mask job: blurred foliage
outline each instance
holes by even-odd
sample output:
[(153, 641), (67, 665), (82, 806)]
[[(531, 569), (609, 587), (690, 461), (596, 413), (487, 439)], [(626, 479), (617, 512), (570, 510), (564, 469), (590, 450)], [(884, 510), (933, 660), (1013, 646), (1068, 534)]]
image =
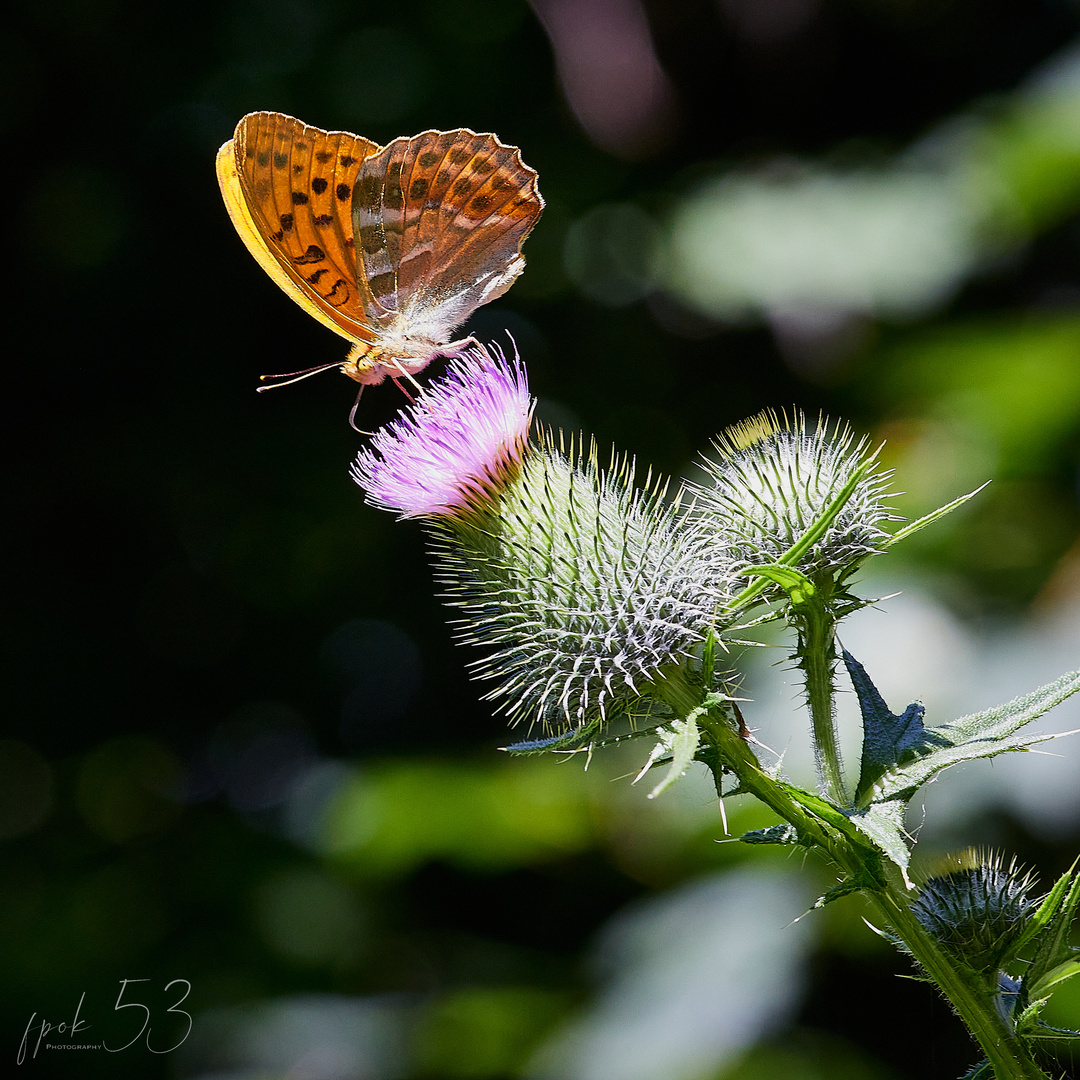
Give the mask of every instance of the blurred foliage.
[[(185, 1009), (193, 1031), (175, 1053), (29, 1050), (22, 1070), (38, 1077), (501, 1077), (539, 1074), (549, 1048), (630, 1016), (627, 994), (666, 972), (664, 915), (718, 881), (743, 883), (744, 922), (694, 908), (729, 951), (777, 937), (808, 903), (795, 883), (828, 889), (817, 868), (726, 842), (714, 794), (699, 776), (648, 802), (633, 748), (584, 760), (510, 762), (495, 751), (509, 736), (481, 702), (434, 597), (419, 529), (363, 507), (346, 471), (358, 441), (345, 422), (353, 391), (331, 375), (256, 397), (257, 376), (341, 359), (343, 348), (276, 290), (235, 238), (214, 184), (212, 156), (245, 111), (271, 108), (382, 140), (433, 127), (494, 130), (538, 170), (548, 209), (526, 248), (528, 269), (512, 291), (469, 324), (480, 337), (513, 333), (548, 421), (585, 430), (675, 474), (724, 426), (767, 406), (824, 410), (886, 439), (908, 517), (993, 479), (980, 497), (894, 555), (972, 627), (1075, 603), (1080, 449), (1080, 10), (1067, 1), (647, 0), (643, 9), (672, 110), (647, 139), (601, 150), (584, 132), (605, 105), (603, 85), (559, 83), (567, 68), (525, 0), (432, 0), (401, 6), (339, 0), (231, 0), (227, 4), (139, 5), (127, 0), (20, 0), (0, 31), (0, 125), (19, 162), (10, 172), (9, 510), (0, 787), (3, 1039), (14, 1056), (29, 1024), (70, 1022), (81, 997), (87, 1040), (122, 1046), (143, 1019), (115, 1001), (146, 1003), (156, 1051), (183, 1038)], [(863, 923), (853, 901), (811, 914), (789, 932), (808, 936), (784, 992), (708, 985), (744, 1009), (743, 1042), (708, 1043), (713, 1014), (687, 1009), (684, 1045), (701, 1038), (698, 1079), (958, 1076), (975, 1058), (952, 1016)], [(959, 841), (1004, 843), (1051, 881), (1076, 854), (1080, 811), (1049, 836), (1004, 811)], [(363, 426), (382, 423), (401, 402), (389, 389), (364, 396)], [(770, 823), (738, 800), (727, 808), (731, 834)], [(1080, 1024), (1080, 999), (1056, 996), (1051, 1023)], [(767, 904), (781, 892), (795, 907), (781, 919)], [(921, 1034), (895, 1040), (883, 1016)], [(586, 42), (605, 61), (605, 32)]]

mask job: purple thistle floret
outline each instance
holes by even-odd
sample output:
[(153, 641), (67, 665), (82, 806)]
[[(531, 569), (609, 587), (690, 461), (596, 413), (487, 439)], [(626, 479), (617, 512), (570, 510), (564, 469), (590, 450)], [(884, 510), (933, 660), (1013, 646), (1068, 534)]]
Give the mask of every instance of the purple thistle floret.
[(458, 516), (485, 505), (518, 473), (525, 453), (533, 406), (528, 390), (526, 374), (516, 352), (510, 361), (499, 348), (475, 345), (450, 362), (444, 377), (434, 382), (410, 408), (375, 434), (370, 448), (360, 452), (350, 471), (373, 505), (399, 512), (401, 518)]

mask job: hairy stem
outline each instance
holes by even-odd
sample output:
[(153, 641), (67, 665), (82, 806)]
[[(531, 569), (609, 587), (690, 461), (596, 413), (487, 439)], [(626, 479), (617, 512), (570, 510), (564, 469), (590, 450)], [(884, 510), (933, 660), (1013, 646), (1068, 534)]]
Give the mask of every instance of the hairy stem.
[(806, 698), (812, 722), (813, 742), (820, 787), (827, 798), (838, 806), (847, 806), (849, 802), (844, 776), (836, 723), (834, 698), (835, 646), (835, 620), (822, 602), (810, 602), (797, 613), (797, 626), (800, 640), (799, 658), (805, 677)]
[[(911, 912), (904, 883), (890, 863), (883, 874), (881, 855), (862, 841), (838, 811), (825, 817), (808, 809), (789, 786), (772, 778), (762, 769), (753, 752), (721, 707), (712, 707), (698, 721), (715, 756), (708, 762), (718, 783), (721, 770), (733, 772), (744, 792), (755, 795), (783, 819), (796, 826), (801, 843), (819, 847), (848, 880), (873, 881), (875, 885), (860, 889), (883, 924), (900, 939), (964, 1021), (990, 1061), (996, 1080), (1049, 1080), (995, 1008), (992, 991), (960, 967), (926, 931)], [(701, 705), (701, 696), (686, 684), (673, 679), (663, 696), (685, 716)]]

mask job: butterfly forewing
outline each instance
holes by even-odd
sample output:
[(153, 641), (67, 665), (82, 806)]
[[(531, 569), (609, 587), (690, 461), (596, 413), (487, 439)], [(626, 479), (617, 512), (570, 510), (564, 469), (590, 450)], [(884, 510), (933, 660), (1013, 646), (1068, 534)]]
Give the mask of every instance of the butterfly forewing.
[(262, 240), (291, 280), (319, 306), (324, 321), (331, 320), (348, 338), (372, 338), (364, 297), (356, 282), (358, 276), (351, 211), (353, 188), (362, 163), (379, 149), (376, 143), (345, 132), (316, 129), (283, 114), (262, 112), (248, 115), (237, 126), (233, 146), (244, 199)]

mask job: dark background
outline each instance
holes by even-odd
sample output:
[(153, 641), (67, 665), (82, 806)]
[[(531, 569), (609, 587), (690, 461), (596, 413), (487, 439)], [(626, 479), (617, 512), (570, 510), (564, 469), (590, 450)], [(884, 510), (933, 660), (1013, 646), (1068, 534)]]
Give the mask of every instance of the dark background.
[[(270, 108), (382, 141), (431, 127), (495, 131), (537, 169), (549, 208), (526, 247), (529, 268), (512, 291), (469, 324), (482, 337), (512, 330), (548, 414), (675, 474), (724, 426), (767, 406), (824, 410), (876, 435), (909, 432), (939, 405), (948, 379), (919, 382), (905, 360), (955, 327), (1003, 342), (1032, 316), (1069, 329), (1080, 310), (1080, 150), (1055, 173), (1054, 204), (1030, 215), (1028, 239), (914, 319), (863, 318), (858, 337), (815, 368), (761, 318), (726, 325), (651, 297), (613, 306), (581, 290), (564, 269), (564, 238), (582, 216), (604, 203), (634, 204), (659, 223), (702, 178), (777, 160), (882, 161), (954, 113), (1004, 114), (1018, 85), (1080, 32), (1080, 10), (1063, 0), (829, 0), (774, 5), (779, 28), (760, 30), (739, 3), (674, 0), (646, 4), (656, 53), (674, 91), (662, 128), (641, 145), (601, 148), (582, 129), (560, 89), (550, 43), (532, 9), (513, 0), (390, 4), (277, 2), (159, 4), (60, 0), (16, 4), (0, 30), (0, 119), (7, 151), (7, 478), (3, 779), (5, 869), (0, 887), (2, 1055), (14, 1057), (29, 1017), (66, 1018), (82, 992), (98, 1017), (110, 1010), (120, 978), (190, 979), (197, 1032), (202, 1013), (305, 993), (418, 995), (435, 1008), (463, 987), (534, 989), (518, 1028), (511, 996), (466, 1020), (433, 1023), (400, 1075), (511, 1076), (555, 1022), (588, 1003), (592, 985), (581, 956), (598, 928), (625, 903), (708, 871), (772, 856), (714, 844), (718, 825), (635, 861), (597, 824), (549, 846), (485, 839), (484, 815), (451, 808), (503, 775), (505, 727), (478, 698), (433, 592), (420, 528), (365, 507), (346, 469), (362, 441), (346, 424), (353, 389), (333, 372), (271, 394), (255, 395), (258, 376), (337, 360), (345, 346), (289, 302), (256, 266), (232, 230), (214, 182), (213, 155), (245, 111)], [(909, 557), (963, 621), (1007, 623), (1068, 593), (1076, 557), (1080, 400), (1037, 454), (998, 457), (999, 492)], [(954, 1077), (976, 1059), (961, 1030), (924, 986), (895, 978), (905, 962), (866, 941), (854, 904), (828, 919), (800, 1015), (774, 1041), (791, 1048), (803, 1076)], [(332, 778), (336, 767), (374, 778), (391, 820), (416, 796), (445, 818), (438, 841), (404, 827), (338, 858), (288, 816), (298, 777)], [(201, 1075), (212, 1066), (132, 1050), (42, 1055), (20, 1069), (38, 1077)], [(1048, 838), (1004, 814), (963, 838), (1004, 842), (1048, 878), (1070, 863), (1078, 844), (1071, 828)], [(313, 918), (337, 910), (330, 944), (273, 921), (290, 897)], [(376, 425), (401, 404), (392, 387), (365, 396), (361, 423)], [(572, 819), (605, 775), (575, 776), (563, 805)], [(758, 1076), (752, 1059), (717, 1076)], [(982, 557), (1011, 542), (1016, 558)]]

